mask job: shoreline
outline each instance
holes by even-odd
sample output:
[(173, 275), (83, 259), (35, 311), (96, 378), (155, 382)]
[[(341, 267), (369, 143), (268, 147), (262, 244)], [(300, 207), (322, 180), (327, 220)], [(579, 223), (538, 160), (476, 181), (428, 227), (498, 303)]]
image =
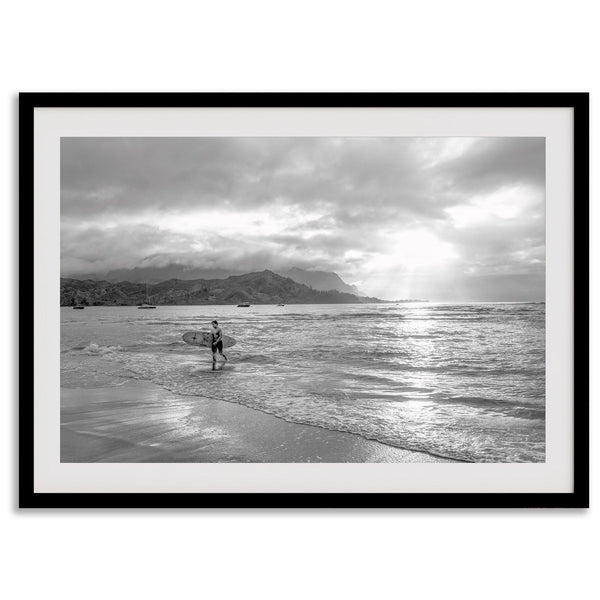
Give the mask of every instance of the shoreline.
[(270, 414), (243, 405), (201, 396), (183, 396), (146, 381), (129, 379), (117, 386), (89, 388), (79, 387), (61, 388), (61, 462), (69, 463), (88, 462), (199, 462), (290, 463), (318, 462), (329, 463), (412, 463), (427, 462), (432, 463), (461, 462), (425, 453), (395, 447), (351, 433), (331, 430), (316, 426), (293, 423)]

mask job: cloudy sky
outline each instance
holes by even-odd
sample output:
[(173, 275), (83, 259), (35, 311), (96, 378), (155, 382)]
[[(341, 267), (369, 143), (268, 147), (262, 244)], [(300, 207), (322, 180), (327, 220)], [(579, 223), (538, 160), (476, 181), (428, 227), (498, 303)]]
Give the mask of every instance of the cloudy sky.
[(433, 300), (544, 300), (545, 253), (545, 147), (544, 138), (63, 138), (61, 142), (61, 275), (66, 276), (106, 272), (115, 269), (178, 264), (245, 272), (266, 269), (281, 270), (292, 267), (333, 271), (365, 293), (387, 299), (422, 298)]

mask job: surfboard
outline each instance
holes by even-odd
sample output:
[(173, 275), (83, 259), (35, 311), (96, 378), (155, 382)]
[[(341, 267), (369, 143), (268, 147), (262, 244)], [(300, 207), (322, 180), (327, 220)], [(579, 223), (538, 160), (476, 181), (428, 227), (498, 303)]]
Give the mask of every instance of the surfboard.
[[(208, 331), (203, 332), (201, 331), (188, 331), (183, 334), (183, 340), (188, 344), (198, 346), (211, 347), (212, 342), (211, 335)], [(223, 335), (222, 339), (224, 348), (232, 347), (236, 344), (236, 340), (233, 338), (226, 335)]]

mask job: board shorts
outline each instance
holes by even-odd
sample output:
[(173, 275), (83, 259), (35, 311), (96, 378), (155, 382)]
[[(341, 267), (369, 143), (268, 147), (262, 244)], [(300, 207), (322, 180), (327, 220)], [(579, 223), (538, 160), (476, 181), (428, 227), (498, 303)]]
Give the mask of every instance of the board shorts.
[(218, 350), (221, 354), (223, 350), (223, 343), (221, 339), (220, 341), (215, 344), (212, 344), (212, 352), (214, 353)]

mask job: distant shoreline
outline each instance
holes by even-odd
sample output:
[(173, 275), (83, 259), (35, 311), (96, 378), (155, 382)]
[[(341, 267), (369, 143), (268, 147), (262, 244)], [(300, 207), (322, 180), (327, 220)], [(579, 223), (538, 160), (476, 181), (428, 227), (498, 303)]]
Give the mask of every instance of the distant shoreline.
[[(311, 302), (288, 302), (284, 305), (293, 306), (313, 305), (366, 306), (370, 305), (409, 304), (415, 304), (422, 303), (451, 305), (484, 304), (545, 304), (545, 301), (521, 300), (464, 300), (450, 301), (420, 300), (408, 300), (388, 301), (382, 300), (377, 302), (357, 302), (353, 303), (347, 302), (342, 303), (328, 302), (319, 303)], [(236, 303), (201, 303), (197, 304), (156, 304), (156, 306), (165, 308), (179, 306), (228, 306), (237, 307)], [(85, 308), (117, 308), (136, 307), (140, 304), (97, 304), (93, 305), (85, 305)], [(265, 303), (255, 302), (250, 306), (278, 306), (278, 303)], [(72, 305), (64, 304), (60, 304), (60, 308), (72, 308)]]
[[(319, 303), (315, 302), (294, 302), (290, 301), (284, 304), (286, 306), (319, 305), (359, 306), (386, 304), (404, 304), (429, 303), (429, 300), (417, 300), (387, 301), (382, 300), (377, 302), (323, 302)], [(179, 304), (175, 303), (163, 304), (153, 303), (158, 307), (181, 306), (228, 306), (237, 307), (237, 303), (208, 303), (186, 304)], [(84, 303), (85, 308), (111, 307), (112, 308), (138, 307), (141, 304), (93, 304), (85, 305)], [(256, 306), (278, 306), (278, 303), (270, 302), (267, 303), (255, 302), (249, 307)], [(60, 308), (72, 308), (71, 304), (60, 304)]]

